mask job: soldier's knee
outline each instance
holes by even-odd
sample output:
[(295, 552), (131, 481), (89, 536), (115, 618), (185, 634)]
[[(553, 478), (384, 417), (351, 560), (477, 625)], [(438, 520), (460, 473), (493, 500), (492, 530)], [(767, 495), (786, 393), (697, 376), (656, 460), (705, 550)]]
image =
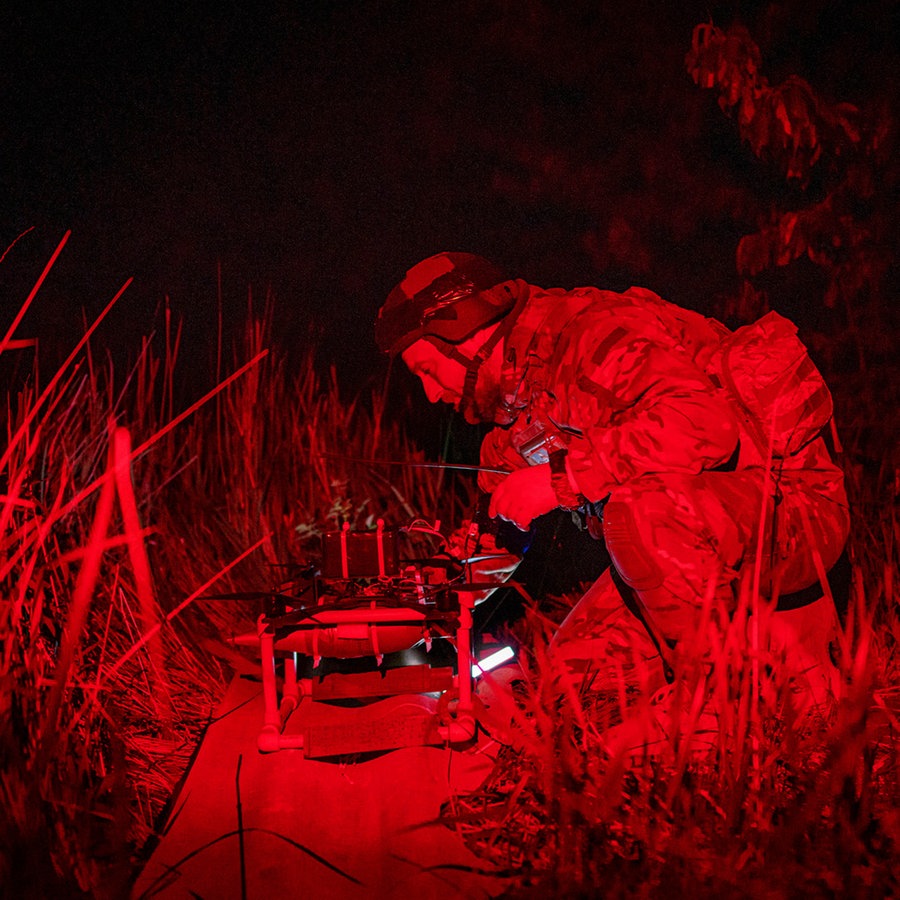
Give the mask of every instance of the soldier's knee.
[(663, 573), (657, 561), (655, 552), (639, 526), (633, 503), (619, 500), (612, 500), (605, 505), (603, 520), (604, 537), (609, 554), (623, 580), (632, 588), (638, 591), (646, 591), (659, 587), (663, 581)]

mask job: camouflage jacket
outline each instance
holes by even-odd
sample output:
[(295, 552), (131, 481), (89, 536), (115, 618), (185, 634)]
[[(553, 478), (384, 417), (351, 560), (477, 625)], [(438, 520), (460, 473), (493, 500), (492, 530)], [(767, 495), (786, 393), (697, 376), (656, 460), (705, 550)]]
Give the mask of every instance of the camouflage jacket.
[[(749, 441), (741, 440), (741, 421), (729, 396), (708, 377), (707, 369), (723, 338), (731, 333), (718, 322), (665, 301), (649, 290), (634, 287), (621, 294), (589, 287), (570, 290), (536, 288), (520, 281), (519, 288), (528, 298), (506, 342), (501, 384), (506, 408), (516, 417), (510, 426), (493, 428), (482, 443), (481, 460), (483, 466), (517, 468), (547, 461), (548, 451), (565, 445), (569, 470), (581, 493), (591, 502), (601, 501), (618, 485), (648, 473), (697, 473), (703, 470), (745, 468), (763, 463)], [(833, 466), (820, 438), (795, 458), (780, 463), (791, 468)], [(491, 493), (503, 476), (484, 472), (478, 481), (482, 489)]]

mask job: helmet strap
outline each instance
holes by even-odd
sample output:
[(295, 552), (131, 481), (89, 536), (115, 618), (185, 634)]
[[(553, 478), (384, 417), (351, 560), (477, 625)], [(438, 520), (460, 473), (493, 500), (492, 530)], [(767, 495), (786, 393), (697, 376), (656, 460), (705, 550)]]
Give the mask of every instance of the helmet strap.
[(475, 390), (479, 370), (501, 340), (505, 339), (511, 332), (528, 299), (528, 290), (521, 292), (513, 307), (499, 320), (498, 325), (472, 358), (462, 353), (457, 346), (435, 335), (424, 334), (421, 338), (434, 344), (444, 356), (461, 364), (466, 370), (460, 407), (464, 410), (474, 406)]
[(465, 409), (474, 405), (475, 391), (478, 373), (481, 367), (491, 354), (498, 343), (509, 335), (527, 299), (527, 291), (523, 293), (513, 308), (501, 320), (498, 326), (477, 352), (473, 358), (467, 360), (455, 347), (456, 355), (451, 357), (462, 363), (466, 368), (466, 372), (461, 403), (461, 408)]

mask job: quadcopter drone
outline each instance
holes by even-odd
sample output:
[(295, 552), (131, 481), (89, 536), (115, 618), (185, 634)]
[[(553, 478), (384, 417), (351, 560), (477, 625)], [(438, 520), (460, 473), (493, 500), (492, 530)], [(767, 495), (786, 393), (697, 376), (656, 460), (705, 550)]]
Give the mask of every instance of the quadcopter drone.
[[(418, 520), (405, 527), (387, 528), (380, 519), (374, 531), (353, 531), (348, 524), (321, 537), (321, 563), (308, 565), (287, 589), (253, 595), (266, 600), (255, 631), (233, 639), (236, 645), (259, 647), (265, 718), (256, 743), (261, 753), (293, 748), (318, 758), (341, 752), (427, 744), (458, 745), (473, 741), (477, 727), (473, 679), (514, 656), (510, 647), (476, 663), (473, 648), (473, 610), (478, 597), (499, 585), (467, 581), (471, 563), (486, 557), (455, 558), (437, 527)], [(406, 727), (375, 725), (339, 728), (310, 724), (287, 728), (293, 714), (316, 701), (342, 701), (394, 697), (416, 695), (416, 715), (406, 716)], [(428, 660), (435, 640), (449, 644), (455, 653), (455, 664), (433, 666)], [(425, 663), (384, 666), (385, 655), (400, 655), (415, 648), (425, 648)], [(345, 672), (327, 670), (322, 661), (374, 660), (374, 669)], [(438, 539), (443, 547), (432, 556), (416, 555), (412, 539), (419, 534)], [(220, 599), (252, 596), (250, 594), (219, 595)], [(401, 555), (401, 547), (414, 550), (411, 557)]]

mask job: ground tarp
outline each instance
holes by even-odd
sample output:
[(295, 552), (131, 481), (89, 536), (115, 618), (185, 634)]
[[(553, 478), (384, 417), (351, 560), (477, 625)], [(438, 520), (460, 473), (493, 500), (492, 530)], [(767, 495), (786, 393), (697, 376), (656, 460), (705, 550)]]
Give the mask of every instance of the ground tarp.
[[(386, 753), (313, 760), (292, 749), (261, 755), (255, 745), (263, 714), (261, 685), (256, 681), (237, 677), (230, 687), (215, 722), (210, 726), (178, 797), (160, 841), (135, 885), (132, 898), (214, 898), (220, 900), (284, 896), (314, 898), (413, 898), (417, 900), (490, 897), (502, 892), (504, 882), (469, 852), (455, 831), (438, 821), (441, 804), (453, 795), (475, 789), (491, 770), (490, 754), (473, 750), (463, 752), (437, 747), (410, 747)], [(352, 721), (355, 709), (304, 701), (288, 727), (297, 727), (309, 716), (343, 725)]]

